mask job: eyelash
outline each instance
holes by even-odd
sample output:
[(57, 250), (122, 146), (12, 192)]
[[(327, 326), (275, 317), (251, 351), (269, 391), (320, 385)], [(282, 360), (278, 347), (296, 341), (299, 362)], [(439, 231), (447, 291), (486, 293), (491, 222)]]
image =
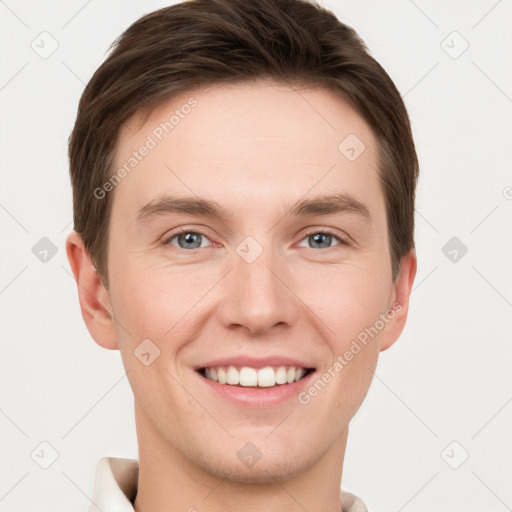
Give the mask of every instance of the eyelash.
[[(332, 230), (328, 229), (317, 229), (306, 233), (303, 236), (300, 240), (301, 241), (310, 236), (317, 234), (323, 234), (328, 235), (338, 240), (340, 242), (338, 245), (318, 250), (328, 251), (326, 250), (333, 249), (338, 246), (350, 246), (351, 244), (348, 236), (342, 236), (333, 232)], [(209, 237), (204, 233), (200, 231), (195, 230), (186, 228), (181, 228), (175, 232), (165, 239), (162, 245), (171, 245), (170, 241), (182, 234), (191, 233), (200, 235), (209, 239)], [(176, 247), (176, 248), (186, 252), (191, 252), (196, 251), (202, 247), (188, 250), (179, 248), (181, 247)], [(315, 249), (313, 248), (307, 247), (310, 249)]]

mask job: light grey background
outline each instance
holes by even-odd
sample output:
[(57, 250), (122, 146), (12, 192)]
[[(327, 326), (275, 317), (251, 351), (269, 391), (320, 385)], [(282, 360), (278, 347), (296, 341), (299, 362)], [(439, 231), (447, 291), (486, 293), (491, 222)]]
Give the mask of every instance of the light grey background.
[[(358, 31), (402, 92), (410, 113), (421, 166), (421, 178), (418, 192), (416, 240), (419, 264), (408, 324), (399, 342), (382, 354), (369, 395), (352, 422), (342, 486), (361, 496), (374, 511), (504, 511), (512, 508), (512, 391), (511, 382), (512, 242), (510, 222), (512, 216), (511, 131), (512, 111), (512, 1), (360, 1), (328, 0), (323, 3)], [(96, 462), (104, 455), (137, 458), (132, 394), (118, 352), (101, 349), (90, 337), (81, 318), (76, 289), (65, 254), (64, 241), (72, 226), (71, 188), (68, 176), (66, 146), (84, 85), (103, 60), (109, 44), (140, 15), (169, 4), (163, 1), (5, 1), (0, 2), (1, 195), (0, 210), (2, 237), (0, 288), (2, 356), (0, 360), (0, 510), (4, 512), (85, 511), (89, 505)], [(56, 255), (44, 253), (41, 238), (46, 237), (56, 246)], [(59, 456), (47, 470), (39, 467), (52, 461), (52, 448)], [(456, 245), (442, 249), (453, 236)], [(463, 256), (461, 243), (469, 250)]]

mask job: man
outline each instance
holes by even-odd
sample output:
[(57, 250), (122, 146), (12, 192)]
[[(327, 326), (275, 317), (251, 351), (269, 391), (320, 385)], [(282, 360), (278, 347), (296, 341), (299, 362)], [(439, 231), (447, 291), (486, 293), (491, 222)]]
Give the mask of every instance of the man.
[(105, 349), (119, 349), (134, 396), (139, 461), (106, 457), (98, 465), (91, 509), (125, 511), (365, 511), (363, 500), (340, 489), (348, 425), (367, 393), (380, 351), (392, 346), (404, 327), (416, 265), (413, 234), (417, 159), (405, 106), (391, 79), (367, 51), (355, 32), (322, 7), (303, 0), (194, 0), (149, 13), (127, 29), (88, 84), (81, 99), (69, 149), (74, 205), (74, 231), (67, 239), (67, 253), (77, 284), (82, 315), (94, 340)]

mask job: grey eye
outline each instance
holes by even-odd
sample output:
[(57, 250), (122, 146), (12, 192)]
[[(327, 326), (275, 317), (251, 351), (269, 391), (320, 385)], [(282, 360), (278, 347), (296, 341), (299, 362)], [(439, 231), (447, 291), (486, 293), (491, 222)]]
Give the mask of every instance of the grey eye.
[[(304, 237), (303, 240), (308, 240), (308, 245), (306, 246), (310, 248), (321, 249), (329, 248), (334, 245), (338, 245), (344, 242), (340, 238), (332, 234), (325, 232), (321, 231), (309, 234)], [(339, 243), (333, 244), (331, 243), (336, 240)]]
[(200, 233), (195, 232), (191, 231), (186, 231), (175, 235), (170, 238), (167, 243), (174, 245), (171, 240), (177, 239), (179, 248), (187, 250), (188, 249), (197, 249), (203, 246), (202, 243), (203, 239), (208, 240), (206, 236)]

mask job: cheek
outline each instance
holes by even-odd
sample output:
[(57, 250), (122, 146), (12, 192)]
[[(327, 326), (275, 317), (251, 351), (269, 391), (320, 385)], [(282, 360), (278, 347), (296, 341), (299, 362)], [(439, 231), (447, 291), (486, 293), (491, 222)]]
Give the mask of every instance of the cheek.
[[(319, 270), (315, 273), (309, 273), (308, 281), (304, 281), (297, 276), (297, 284), (302, 283), (298, 289), (298, 296), (307, 297), (304, 301), (322, 321), (334, 346), (340, 351), (363, 330), (373, 325), (387, 308), (387, 302), (391, 288), (379, 272), (354, 265), (332, 267)], [(314, 286), (304, 284), (305, 282), (317, 284)]]
[[(145, 338), (151, 339), (161, 350), (165, 350), (171, 339), (184, 341), (194, 336), (190, 320), (201, 311), (201, 299), (220, 277), (211, 270), (188, 267), (183, 265), (171, 266), (165, 261), (148, 265), (145, 255), (124, 260), (112, 280), (115, 285), (115, 313), (130, 334), (122, 333), (130, 338), (132, 343), (136, 343)], [(177, 345), (173, 342), (173, 348), (178, 349)]]
[[(117, 300), (112, 304), (117, 321), (115, 326), (121, 349), (121, 354), (125, 368), (130, 371), (129, 378), (134, 394), (139, 400), (140, 405), (152, 418), (171, 419), (172, 411), (162, 408), (161, 397), (171, 404), (179, 404), (176, 410), (193, 410), (193, 406), (178, 384), (172, 379), (171, 375), (181, 382), (184, 376), (181, 367), (175, 363), (177, 355), (190, 340), (198, 335), (190, 320), (194, 311), (193, 307), (204, 293), (203, 287), (185, 286), (189, 276), (178, 270), (173, 270), (143, 266), (137, 263), (137, 257), (130, 260), (120, 260), (119, 268), (112, 277), (113, 294)], [(149, 354), (145, 360), (143, 354)], [(165, 425), (160, 426), (165, 431)]]
[(337, 426), (332, 435), (339, 433), (336, 429), (346, 425), (360, 406), (370, 386), (379, 355), (379, 346), (378, 339), (382, 331), (372, 329), (386, 310), (389, 289), (374, 275), (361, 269), (347, 268), (346, 271), (330, 272), (325, 287), (308, 289), (308, 300), (314, 313), (322, 320), (319, 324), (329, 355), (311, 387), (302, 398), (304, 403), (311, 402), (317, 411), (325, 411), (332, 421), (320, 416), (319, 421)]

